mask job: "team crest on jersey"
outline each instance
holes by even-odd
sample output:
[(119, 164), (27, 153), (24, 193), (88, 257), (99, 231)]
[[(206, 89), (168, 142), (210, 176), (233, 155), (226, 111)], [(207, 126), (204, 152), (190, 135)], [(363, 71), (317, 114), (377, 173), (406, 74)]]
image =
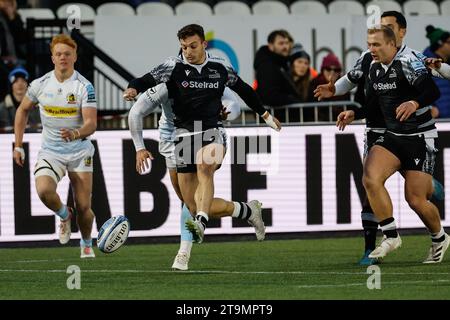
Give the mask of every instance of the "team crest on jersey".
[(393, 78), (397, 77), (397, 75), (395, 71), (396, 70), (392, 70), (390, 74), (389, 73), (389, 78)]
[(76, 98), (76, 97), (73, 93), (69, 93), (67, 96), (67, 103), (70, 104), (75, 104), (77, 103)]
[(92, 164), (92, 157), (88, 157), (84, 159), (84, 163), (86, 167), (90, 167)]
[(217, 70), (209, 68), (208, 69), (210, 73), (211, 71), (211, 74), (209, 74), (209, 78), (211, 79), (220, 78), (220, 75)]

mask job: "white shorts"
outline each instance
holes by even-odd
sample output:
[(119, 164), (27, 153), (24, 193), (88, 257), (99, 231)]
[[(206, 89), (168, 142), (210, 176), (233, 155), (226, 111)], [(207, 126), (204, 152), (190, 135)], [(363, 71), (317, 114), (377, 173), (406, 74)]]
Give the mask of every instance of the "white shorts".
[(66, 172), (93, 172), (93, 157), (95, 149), (91, 142), (86, 149), (80, 151), (75, 154), (57, 154), (41, 149), (38, 154), (38, 159), (34, 171), (35, 178), (42, 176), (49, 176), (54, 179), (57, 184), (64, 176)]
[(166, 140), (160, 140), (159, 145), (159, 152), (166, 160), (166, 165), (169, 170), (172, 169), (176, 169), (176, 165), (175, 152), (174, 154), (175, 149), (175, 145), (174, 141)]

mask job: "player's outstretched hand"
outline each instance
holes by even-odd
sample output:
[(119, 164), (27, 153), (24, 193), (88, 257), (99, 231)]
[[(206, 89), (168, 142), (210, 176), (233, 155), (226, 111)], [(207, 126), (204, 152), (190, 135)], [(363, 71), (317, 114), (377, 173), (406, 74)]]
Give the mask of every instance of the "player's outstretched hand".
[(147, 150), (143, 149), (136, 152), (136, 170), (140, 175), (146, 174), (150, 172), (150, 160), (153, 160), (154, 158), (151, 153)]
[(130, 101), (134, 101), (136, 96), (138, 94), (136, 89), (132, 88), (127, 88), (124, 92), (123, 97), (125, 100)]
[(419, 106), (418, 102), (411, 100), (409, 101), (403, 102), (400, 106), (396, 108), (396, 119), (399, 119), (400, 121), (401, 122), (406, 120), (417, 110)]
[(331, 81), (326, 84), (321, 85), (317, 86), (315, 90), (314, 91), (314, 97), (315, 97), (320, 101), (324, 99), (333, 97), (335, 93), (336, 89), (334, 84), (336, 80), (335, 78), (331, 78), (330, 80)]
[(279, 131), (281, 130), (281, 125), (278, 119), (274, 117), (267, 111), (262, 115), (262, 117), (267, 125), (274, 129), (274, 130)]
[(428, 68), (436, 70), (440, 69), (442, 61), (442, 59), (440, 58), (427, 58), (426, 57), (425, 64)]
[(21, 147), (15, 147), (14, 150), (13, 154), (13, 158), (16, 164), (20, 166), (21, 167), (23, 167), (25, 158), (25, 152), (23, 148)]
[(336, 125), (340, 131), (343, 131), (347, 125), (353, 122), (355, 118), (355, 114), (353, 110), (347, 110), (340, 113), (337, 118)]

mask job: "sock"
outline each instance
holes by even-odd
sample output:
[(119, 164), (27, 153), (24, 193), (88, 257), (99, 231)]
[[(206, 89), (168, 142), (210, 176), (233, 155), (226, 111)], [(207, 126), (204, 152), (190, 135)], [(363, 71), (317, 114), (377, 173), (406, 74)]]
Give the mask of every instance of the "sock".
[(199, 211), (196, 216), (196, 219), (201, 222), (204, 228), (206, 228), (206, 225), (209, 219), (208, 214), (202, 211)]
[(181, 240), (180, 245), (180, 247), (178, 253), (182, 253), (182, 252), (187, 254), (190, 255), (192, 247), (192, 240), (188, 240), (188, 241), (185, 240)]
[(69, 214), (68, 209), (67, 211), (67, 206), (63, 204), (61, 208), (59, 210), (55, 211), (56, 216), (57, 215), (63, 220), (67, 219), (67, 218)]
[(384, 235), (388, 238), (395, 238), (399, 235), (398, 234), (396, 227), (395, 219), (392, 217), (390, 218), (388, 218), (380, 222), (380, 226)]
[(233, 202), (234, 204), (234, 208), (233, 212), (232, 217), (245, 220), (248, 220), (251, 214), (251, 209), (246, 202)]
[(188, 230), (186, 226), (186, 222), (193, 219), (186, 205), (184, 204), (183, 203), (180, 224), (180, 228), (181, 242), (186, 241), (193, 241), (193, 237), (192, 233)]
[(376, 245), (376, 240), (378, 228), (378, 223), (373, 221), (366, 220), (362, 220), (363, 230), (364, 228), (365, 247), (365, 251), (369, 250), (373, 251), (375, 249)]
[(432, 241), (432, 242), (436, 243), (437, 242), (441, 242), (445, 240), (445, 232), (442, 226), (439, 232), (437, 233), (430, 233)]
[(81, 238), (80, 241), (80, 246), (83, 247), (92, 247), (92, 238), (86, 239)]

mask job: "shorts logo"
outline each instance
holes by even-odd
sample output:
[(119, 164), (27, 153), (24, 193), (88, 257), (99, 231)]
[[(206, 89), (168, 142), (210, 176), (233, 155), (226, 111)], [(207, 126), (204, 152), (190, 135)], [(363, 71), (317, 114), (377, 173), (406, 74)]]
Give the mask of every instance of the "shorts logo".
[(190, 84), (186, 81), (184, 81), (181, 83), (184, 88), (187, 88), (189, 85)]
[(67, 103), (70, 104), (75, 104), (77, 103), (75, 95), (73, 93), (69, 93), (67, 96)]
[(84, 163), (86, 167), (90, 167), (92, 164), (92, 157), (88, 157), (84, 159)]
[(414, 161), (416, 165), (418, 165), (420, 161), (420, 159), (416, 158), (415, 157)]
[(376, 143), (383, 143), (384, 141), (384, 136), (380, 136), (375, 142)]

